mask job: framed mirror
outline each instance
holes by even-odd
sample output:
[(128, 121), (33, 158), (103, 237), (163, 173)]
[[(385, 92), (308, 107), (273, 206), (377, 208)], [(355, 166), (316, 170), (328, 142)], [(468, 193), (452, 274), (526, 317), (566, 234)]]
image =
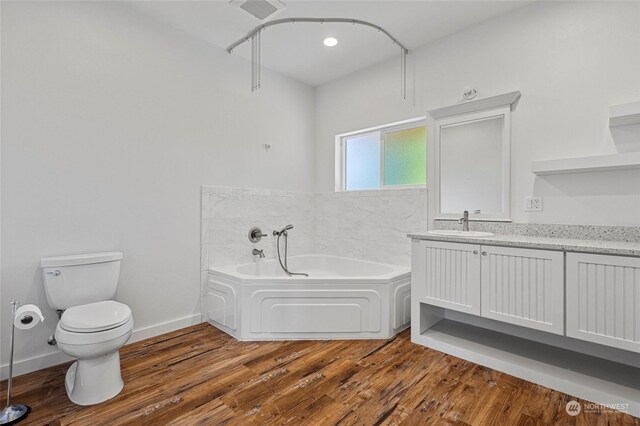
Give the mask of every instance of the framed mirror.
[(435, 219), (457, 219), (461, 217), (464, 210), (469, 210), (470, 220), (487, 220), (510, 221), (510, 106), (496, 108), (441, 118), (433, 121), (433, 130), (435, 134), (434, 152), (432, 189), (435, 206)]

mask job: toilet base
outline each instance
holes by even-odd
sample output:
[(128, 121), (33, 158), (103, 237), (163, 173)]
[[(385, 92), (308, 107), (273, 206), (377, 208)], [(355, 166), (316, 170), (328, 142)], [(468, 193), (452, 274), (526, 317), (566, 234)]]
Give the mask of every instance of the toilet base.
[(121, 376), (119, 351), (113, 353), (90, 359), (79, 359), (71, 365), (65, 376), (65, 386), (69, 399), (74, 403), (78, 405), (92, 405), (100, 403), (112, 398), (119, 394), (124, 387), (124, 383)]

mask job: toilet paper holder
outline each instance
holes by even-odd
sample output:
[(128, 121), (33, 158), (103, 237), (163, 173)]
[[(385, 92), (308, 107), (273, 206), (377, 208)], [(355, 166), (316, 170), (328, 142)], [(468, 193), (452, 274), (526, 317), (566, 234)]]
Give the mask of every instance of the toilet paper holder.
[[(7, 383), (7, 404), (5, 408), (0, 411), (0, 425), (11, 424), (15, 423), (25, 418), (31, 410), (31, 407), (21, 404), (12, 404), (11, 398), (12, 394), (12, 380), (14, 348), (14, 341), (16, 325), (17, 312), (19, 303), (17, 300), (12, 300), (12, 325), (11, 329), (9, 373)], [(19, 322), (25, 326), (32, 324), (34, 321), (38, 322), (44, 319), (36, 305), (33, 311), (40, 317), (36, 319), (32, 314), (26, 314), (20, 318)]]

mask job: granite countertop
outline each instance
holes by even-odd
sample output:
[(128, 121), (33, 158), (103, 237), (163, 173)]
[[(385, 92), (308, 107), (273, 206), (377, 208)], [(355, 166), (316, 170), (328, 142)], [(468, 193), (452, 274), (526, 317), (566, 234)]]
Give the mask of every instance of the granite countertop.
[(437, 235), (426, 232), (416, 232), (414, 233), (409, 233), (408, 237), (414, 239), (440, 241), (445, 242), (464, 243), (514, 247), (524, 248), (553, 250), (571, 252), (587, 253), (611, 255), (619, 255), (640, 257), (640, 242), (627, 242), (589, 239), (576, 239), (518, 235), (496, 234), (490, 237), (472, 237)]

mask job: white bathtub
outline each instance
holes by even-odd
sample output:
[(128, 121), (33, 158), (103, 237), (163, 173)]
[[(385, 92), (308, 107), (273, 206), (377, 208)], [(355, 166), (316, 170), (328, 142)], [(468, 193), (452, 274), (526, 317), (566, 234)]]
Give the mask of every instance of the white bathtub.
[(237, 265), (210, 268), (206, 300), (208, 321), (213, 325), (241, 340), (316, 339), (342, 339), (373, 338), (388, 339), (410, 325), (410, 268), (406, 267), (324, 255), (304, 255), (289, 258), (289, 269), (293, 272), (307, 272), (309, 277), (295, 276), (289, 277), (281, 269), (277, 259)]

